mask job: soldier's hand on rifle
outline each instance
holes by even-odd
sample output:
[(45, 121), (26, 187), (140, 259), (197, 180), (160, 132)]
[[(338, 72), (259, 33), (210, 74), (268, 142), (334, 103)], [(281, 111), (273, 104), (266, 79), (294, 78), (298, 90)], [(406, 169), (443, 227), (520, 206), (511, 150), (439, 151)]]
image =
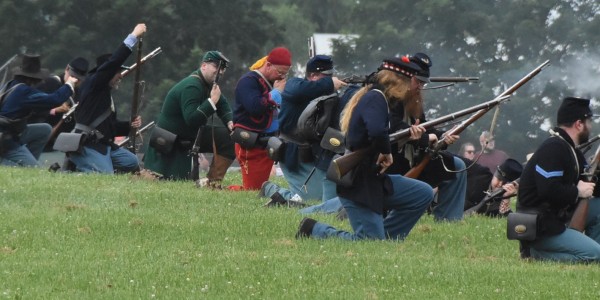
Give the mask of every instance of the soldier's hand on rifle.
[(345, 86), (347, 86), (347, 83), (341, 80), (337, 77), (332, 77), (332, 79), (334, 87), (334, 91), (336, 91), (340, 89)]
[(69, 102), (65, 102), (59, 106), (55, 108), (54, 109), (54, 113), (57, 114), (63, 114), (69, 111), (70, 107)]
[(587, 182), (580, 180), (577, 185), (578, 193), (578, 197), (583, 198), (590, 198), (593, 194), (595, 183), (591, 182)]
[(146, 31), (146, 25), (143, 23), (141, 23), (136, 25), (131, 34), (137, 37), (138, 38), (142, 36)]
[(221, 92), (219, 87), (218, 84), (213, 84), (212, 89), (210, 94), (210, 98), (213, 104), (216, 105), (219, 101), (221, 96)]
[(455, 143), (460, 137), (459, 135), (444, 135), (444, 140), (446, 144), (450, 145)]
[(510, 197), (516, 195), (518, 190), (518, 184), (514, 182), (509, 182), (511, 183), (504, 184), (502, 187), (502, 188), (505, 192), (503, 195), (503, 197)]
[(286, 79), (284, 78), (285, 79), (277, 80), (275, 81), (273, 87), (281, 92), (283, 92), (286, 83)]
[(131, 127), (136, 129), (141, 127), (142, 123), (142, 121), (141, 116), (137, 116), (131, 123)]
[(234, 126), (232, 121), (230, 121), (227, 123), (227, 127), (231, 133), (233, 130), (233, 126)]
[(393, 161), (393, 157), (392, 154), (379, 154), (379, 156), (377, 160), (377, 165), (381, 167), (379, 173), (384, 173), (387, 168), (392, 165)]
[(420, 126), (419, 127), (420, 120), (417, 119), (417, 120), (414, 125), (411, 126), (409, 130), (411, 135), (410, 136), (410, 140), (419, 140), (421, 137), (424, 132), (425, 134), (426, 129), (424, 127)]

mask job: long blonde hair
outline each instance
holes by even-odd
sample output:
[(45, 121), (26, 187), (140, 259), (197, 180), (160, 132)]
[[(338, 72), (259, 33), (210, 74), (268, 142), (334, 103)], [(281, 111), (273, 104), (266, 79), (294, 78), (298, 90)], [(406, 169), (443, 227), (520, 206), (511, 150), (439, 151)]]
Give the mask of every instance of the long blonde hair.
[[(381, 70), (376, 75), (376, 82), (384, 88), (383, 92), (388, 101), (388, 106), (390, 105), (389, 101), (403, 101), (403, 99), (407, 99), (410, 91), (410, 85), (411, 83), (410, 78), (407, 77), (388, 70)], [(340, 127), (343, 133), (347, 133), (351, 117), (361, 98), (372, 88), (373, 84), (368, 84), (355, 93), (342, 112), (342, 115), (340, 121)]]

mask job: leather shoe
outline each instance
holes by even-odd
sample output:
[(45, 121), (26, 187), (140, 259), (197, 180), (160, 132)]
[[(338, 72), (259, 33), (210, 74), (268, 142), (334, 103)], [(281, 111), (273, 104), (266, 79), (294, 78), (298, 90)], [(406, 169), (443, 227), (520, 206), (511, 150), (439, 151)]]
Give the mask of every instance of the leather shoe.
[(306, 218), (303, 218), (299, 225), (298, 230), (295, 236), (296, 239), (307, 238), (308, 238), (312, 235), (312, 231), (317, 221), (311, 218), (304, 217)]

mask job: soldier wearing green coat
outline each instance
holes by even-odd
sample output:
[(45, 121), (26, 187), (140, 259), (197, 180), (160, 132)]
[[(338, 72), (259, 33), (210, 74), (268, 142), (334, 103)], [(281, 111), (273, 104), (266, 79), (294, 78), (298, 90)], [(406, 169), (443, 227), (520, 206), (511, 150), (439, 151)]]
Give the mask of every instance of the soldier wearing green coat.
[[(213, 188), (221, 188), (221, 182), (227, 170), (235, 158), (233, 142), (230, 138), (229, 133), (233, 128), (231, 108), (215, 82), (220, 65), (221, 74), (225, 71), (229, 60), (218, 51), (208, 51), (203, 57), (200, 67), (190, 75), (179, 82), (168, 92), (157, 120), (157, 132), (163, 129), (176, 135), (175, 141), (168, 147), (160, 147), (153, 143), (148, 148), (144, 159), (145, 167), (162, 175), (167, 179), (182, 180), (191, 179), (191, 157), (189, 153), (194, 143), (199, 129), (201, 130), (199, 137), (200, 153), (206, 153), (210, 152), (214, 154), (206, 179), (200, 179), (201, 182)], [(216, 120), (210, 119), (215, 113), (226, 127), (224, 127)], [(160, 146), (164, 146), (164, 140), (158, 139)], [(151, 140), (158, 135), (153, 133)]]

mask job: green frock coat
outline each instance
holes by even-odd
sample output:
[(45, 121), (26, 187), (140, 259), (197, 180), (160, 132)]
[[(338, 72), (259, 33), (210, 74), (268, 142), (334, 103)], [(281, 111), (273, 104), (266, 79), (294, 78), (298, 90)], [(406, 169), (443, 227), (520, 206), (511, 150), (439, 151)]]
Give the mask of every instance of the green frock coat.
[[(156, 172), (170, 179), (187, 179), (191, 170), (191, 160), (189, 153), (191, 146), (187, 148), (181, 146), (180, 141), (194, 142), (198, 129), (202, 126), (206, 125), (209, 118), (215, 111), (208, 100), (212, 86), (205, 81), (198, 70), (175, 85), (167, 94), (156, 125), (177, 135), (176, 144), (170, 154), (164, 154), (157, 151), (152, 147), (148, 147), (144, 159), (144, 167)], [(226, 98), (222, 94), (216, 106), (216, 114), (225, 125), (232, 120), (232, 110)]]

